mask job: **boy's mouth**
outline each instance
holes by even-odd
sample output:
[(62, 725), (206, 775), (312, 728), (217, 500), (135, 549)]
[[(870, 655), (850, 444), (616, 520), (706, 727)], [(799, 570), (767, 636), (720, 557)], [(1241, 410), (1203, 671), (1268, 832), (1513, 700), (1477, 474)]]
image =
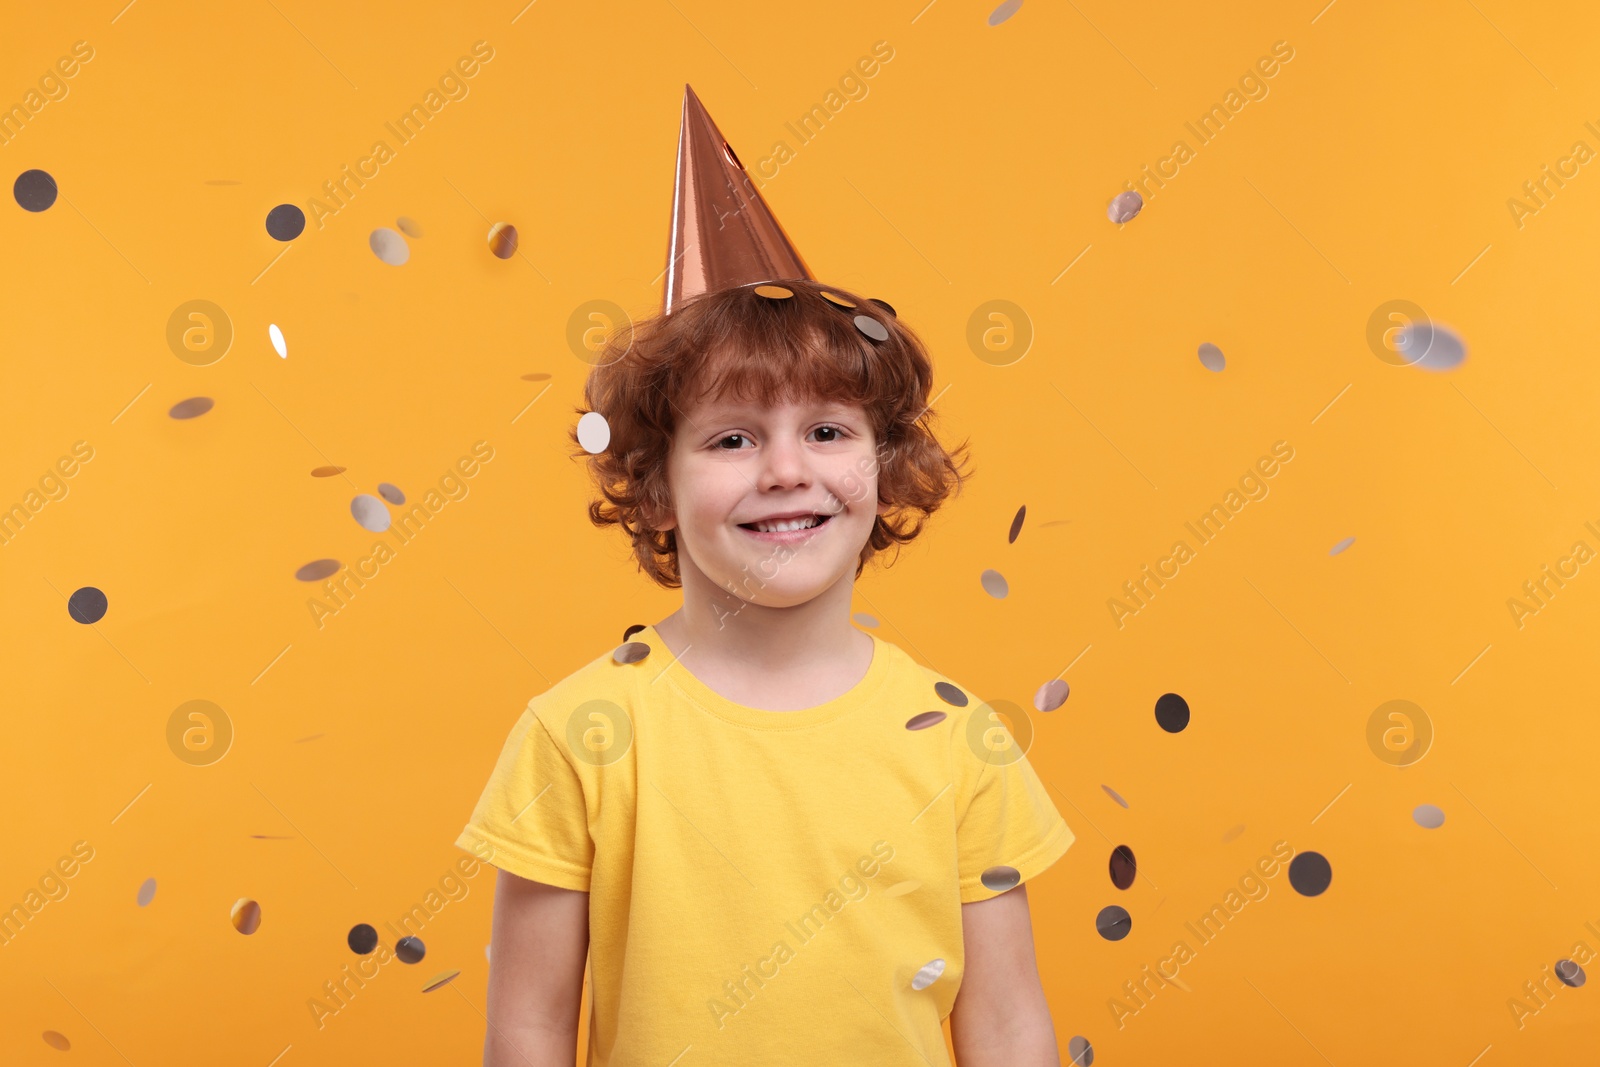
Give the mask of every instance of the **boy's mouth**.
[(782, 529), (766, 531), (761, 531), (757, 523), (750, 523), (738, 524), (741, 528), (762, 537), (786, 538), (796, 538), (810, 533), (824, 526), (833, 516), (823, 514), (815, 516), (815, 520), (811, 526), (797, 529)]

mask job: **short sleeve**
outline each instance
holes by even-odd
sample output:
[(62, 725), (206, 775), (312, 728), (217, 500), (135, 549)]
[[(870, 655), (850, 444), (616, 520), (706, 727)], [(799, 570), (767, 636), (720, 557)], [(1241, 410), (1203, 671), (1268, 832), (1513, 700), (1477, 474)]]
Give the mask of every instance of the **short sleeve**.
[(581, 779), (557, 740), (530, 706), (513, 727), (467, 825), (454, 843), (494, 866), (530, 880), (567, 889), (588, 891), (594, 851)]
[[(1076, 838), (1053, 804), (1044, 784), (1001, 719), (982, 703), (960, 725), (953, 740), (954, 777), (957, 787), (957, 842), (960, 900), (963, 905), (991, 898), (1045, 871), (1066, 852)], [(983, 883), (984, 872), (997, 868), (1014, 868), (1019, 877), (1012, 881), (1007, 870), (990, 877), (996, 888)]]

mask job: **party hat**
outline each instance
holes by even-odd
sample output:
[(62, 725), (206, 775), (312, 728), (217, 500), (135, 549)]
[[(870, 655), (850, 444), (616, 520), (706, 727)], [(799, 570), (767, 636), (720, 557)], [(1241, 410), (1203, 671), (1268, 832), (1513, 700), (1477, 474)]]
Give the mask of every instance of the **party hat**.
[(698, 295), (747, 284), (786, 279), (815, 279), (691, 86), (686, 83), (677, 160), (663, 314), (668, 316), (682, 303)]

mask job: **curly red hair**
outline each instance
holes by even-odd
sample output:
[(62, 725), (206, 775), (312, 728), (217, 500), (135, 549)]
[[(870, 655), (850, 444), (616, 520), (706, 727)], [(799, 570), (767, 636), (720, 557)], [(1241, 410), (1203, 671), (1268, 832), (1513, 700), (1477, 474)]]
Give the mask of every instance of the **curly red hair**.
[[(574, 458), (583, 459), (602, 499), (591, 501), (587, 513), (596, 527), (620, 526), (630, 537), (638, 567), (663, 588), (681, 588), (675, 530), (654, 531), (649, 518), (672, 510), (666, 465), (684, 403), (703, 392), (709, 401), (728, 396), (762, 405), (813, 400), (861, 404), (870, 419), (878, 458), (878, 502), (890, 507), (878, 516), (857, 563), (856, 578), (878, 552), (913, 541), (928, 519), (971, 475), (955, 462), (969, 451), (965, 442), (948, 452), (931, 430), (932, 363), (921, 340), (887, 308), (838, 288), (807, 280), (783, 280), (793, 298), (770, 299), (745, 286), (705, 294), (679, 305), (671, 314), (623, 324), (608, 337), (585, 384), (584, 402), (574, 413), (600, 412), (610, 426), (609, 447), (594, 455), (580, 445), (575, 424), (569, 432)], [(870, 341), (853, 323), (857, 314), (869, 316), (888, 332), (885, 341)], [(842, 309), (821, 296), (824, 290), (856, 306)]]

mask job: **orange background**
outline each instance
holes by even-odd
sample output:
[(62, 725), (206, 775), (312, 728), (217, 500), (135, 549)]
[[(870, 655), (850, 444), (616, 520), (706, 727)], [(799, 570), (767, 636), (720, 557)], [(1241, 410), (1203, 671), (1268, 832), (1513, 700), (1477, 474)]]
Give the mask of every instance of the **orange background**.
[[(527, 698), (679, 603), (636, 573), (621, 537), (589, 526), (583, 472), (564, 454), (587, 363), (566, 341), (575, 308), (608, 299), (639, 315), (658, 308), (683, 84), (691, 82), (748, 167), (791, 145), (763, 193), (819, 277), (890, 300), (935, 352), (941, 433), (973, 442), (976, 480), (891, 570), (868, 570), (855, 607), (921, 661), (1016, 705), (1070, 664), (1068, 704), (1033, 720), (1032, 760), (1079, 840), (1029, 891), (1040, 966), (1062, 1052), (1081, 1033), (1105, 1066), (1229, 1058), (1275, 1064), (1573, 1062), (1593, 1045), (1600, 991), (1562, 987), (1520, 1025), (1507, 1003), (1600, 925), (1594, 645), (1600, 630), (1600, 580), (1588, 565), (1519, 629), (1506, 602), (1600, 524), (1592, 282), (1600, 183), (1585, 167), (1520, 226), (1506, 203), (1600, 125), (1592, 9), (1508, 4), (1155, 6), (1029, 3), (995, 26), (984, 4), (758, 6), (690, 0), (637, 4), (173, 5), (35, 10), (0, 39), (0, 105), (22, 98), (81, 39), (94, 55), (0, 150), (4, 178), (44, 168), (62, 193), (47, 212), (0, 204), (7, 382), (0, 394), (0, 507), (18, 503), (78, 440), (95, 453), (0, 551), (7, 725), (0, 907), (19, 901), (78, 840), (95, 854), (0, 952), (4, 1063), (55, 1063), (41, 1031), (65, 1033), (78, 1063), (476, 1063), (483, 1038), (492, 870), (430, 919), (420, 965), (390, 964), (319, 1030), (306, 1003), (354, 960), (345, 931), (399, 920), (464, 855), (452, 844)], [(351, 520), (350, 498), (392, 481), (416, 501), (480, 440), (494, 457), (343, 609), (317, 626), (295, 569), (319, 557), (355, 562), (380, 539)], [(1219, 936), (1119, 1029), (1107, 1005), (1279, 840), (1330, 859), (1331, 888), (1304, 898), (1280, 875)], [(1412, 300), (1466, 339), (1468, 359), (1448, 374), (1384, 362), (1366, 344), (1369, 315), (1394, 299)], [(383, 138), (395, 154), (339, 211), (282, 245), (263, 226), (274, 204), (305, 204)], [(1367, 749), (1367, 717), (1392, 698), (1423, 707), (1437, 735), (1425, 759), (1400, 769)], [(223, 760), (187, 766), (166, 745), (172, 710), (194, 698), (221, 705), (236, 733)], [(232, 348), (208, 367), (180, 362), (165, 340), (174, 308), (213, 300), (233, 323)], [(1295, 454), (1213, 542), (1200, 548), (1185, 530), (1280, 440)], [(385, 130), (480, 40), (494, 54), (409, 145)], [(1295, 53), (1209, 145), (1186, 129), (1281, 40)], [(809, 144), (787, 130), (881, 40), (895, 53)], [(1106, 202), (1183, 138), (1196, 153), (1127, 225), (1107, 221)], [(1021, 307), (1035, 335), (1026, 353), (970, 349), (968, 319), (997, 298)], [(1106, 602), (1182, 538), (1197, 557), (1120, 628)], [(422, 227), (403, 267), (380, 262), (367, 238), (404, 215)], [(110, 612), (91, 628), (70, 619), (64, 598), (83, 585), (106, 591)], [(1170, 690), (1193, 707), (1187, 731), (1163, 733), (1151, 709)], [(1134, 849), (1142, 877), (1125, 892), (1106, 873), (1113, 845)], [(1109, 903), (1133, 915), (1130, 937), (1103, 941), (1093, 919)], [(498, 220), (518, 227), (520, 254), (495, 259), (485, 237)], [(261, 902), (261, 929), (243, 938), (227, 918), (240, 897)], [(193, 395), (216, 401), (195, 420), (166, 414)], [(1421, 802), (1445, 809), (1436, 831), (1411, 821)], [(1203, 341), (1226, 353), (1222, 374), (1197, 362)], [(998, 600), (978, 580), (991, 567), (1010, 583)]]

